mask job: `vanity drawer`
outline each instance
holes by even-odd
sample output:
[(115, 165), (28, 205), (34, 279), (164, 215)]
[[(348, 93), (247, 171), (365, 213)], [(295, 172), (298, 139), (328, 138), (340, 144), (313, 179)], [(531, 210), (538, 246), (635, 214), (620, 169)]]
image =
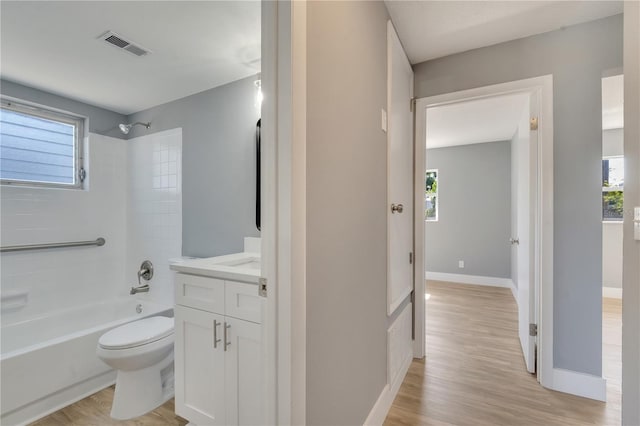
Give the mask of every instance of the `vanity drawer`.
[(231, 281), (225, 281), (225, 315), (235, 318), (250, 321), (256, 323), (261, 323), (262, 317), (263, 298), (259, 296), (257, 284), (249, 284)]
[(225, 311), (225, 282), (220, 279), (177, 273), (175, 285), (175, 296), (176, 304), (203, 310), (224, 315)]

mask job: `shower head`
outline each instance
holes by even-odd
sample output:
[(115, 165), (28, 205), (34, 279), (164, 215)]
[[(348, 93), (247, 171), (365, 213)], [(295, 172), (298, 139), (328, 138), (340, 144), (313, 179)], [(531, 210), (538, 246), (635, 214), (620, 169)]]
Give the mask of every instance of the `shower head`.
[(137, 123), (127, 124), (119, 124), (119, 128), (122, 133), (124, 134), (128, 134), (132, 127), (136, 125), (140, 125), (144, 126), (148, 129), (149, 128), (151, 123), (135, 122)]

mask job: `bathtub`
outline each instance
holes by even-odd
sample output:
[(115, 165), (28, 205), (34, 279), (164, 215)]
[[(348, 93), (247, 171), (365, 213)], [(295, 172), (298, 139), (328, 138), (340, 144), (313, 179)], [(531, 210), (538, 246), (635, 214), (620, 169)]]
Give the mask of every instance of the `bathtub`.
[(57, 312), (38, 318), (1, 327), (0, 365), (1, 387), (0, 408), (0, 425), (26, 424), (115, 383), (116, 373), (96, 357), (96, 348), (99, 337), (110, 329), (131, 321), (154, 315), (173, 316), (173, 311), (171, 307), (129, 297)]

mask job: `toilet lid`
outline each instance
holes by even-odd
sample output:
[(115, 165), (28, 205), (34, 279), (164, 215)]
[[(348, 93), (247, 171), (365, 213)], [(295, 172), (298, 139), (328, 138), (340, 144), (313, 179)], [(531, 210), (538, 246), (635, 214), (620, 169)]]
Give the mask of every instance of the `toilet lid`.
[(156, 316), (134, 321), (113, 329), (101, 336), (99, 340), (99, 344), (102, 348), (109, 349), (122, 349), (129, 348), (146, 344), (159, 340), (174, 333), (174, 319), (160, 316)]

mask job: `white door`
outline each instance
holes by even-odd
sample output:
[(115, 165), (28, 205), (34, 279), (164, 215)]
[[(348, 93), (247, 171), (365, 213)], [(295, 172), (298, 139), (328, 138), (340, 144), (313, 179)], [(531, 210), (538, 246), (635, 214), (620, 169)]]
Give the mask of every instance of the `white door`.
[(413, 96), (413, 71), (390, 20), (387, 27), (388, 48), (388, 103), (387, 107), (388, 171), (388, 280), (387, 315), (392, 314), (413, 289), (413, 267), (411, 262), (413, 255), (413, 116), (411, 109), (411, 103)]
[(225, 317), (226, 332), (225, 337), (225, 385), (227, 413), (226, 418), (228, 425), (260, 425), (265, 423), (264, 410), (264, 396), (261, 381), (263, 372), (262, 367), (262, 325), (246, 321)]
[(177, 414), (190, 420), (193, 424), (202, 425), (226, 425), (225, 412), (225, 387), (224, 380), (218, 379), (224, 377), (225, 362), (224, 341), (223, 337), (224, 317), (219, 315), (181, 306), (175, 306), (175, 409)]
[(531, 123), (529, 119), (538, 117), (537, 95), (534, 91), (530, 97), (530, 104), (518, 129), (517, 156), (517, 235), (512, 237), (512, 244), (516, 247), (519, 326), (519, 335), (527, 370), (532, 373), (536, 373), (536, 332), (530, 329), (530, 324), (537, 324), (535, 304), (536, 297), (535, 288), (535, 235), (536, 217), (535, 212), (537, 192), (537, 158), (538, 138), (537, 123)]

